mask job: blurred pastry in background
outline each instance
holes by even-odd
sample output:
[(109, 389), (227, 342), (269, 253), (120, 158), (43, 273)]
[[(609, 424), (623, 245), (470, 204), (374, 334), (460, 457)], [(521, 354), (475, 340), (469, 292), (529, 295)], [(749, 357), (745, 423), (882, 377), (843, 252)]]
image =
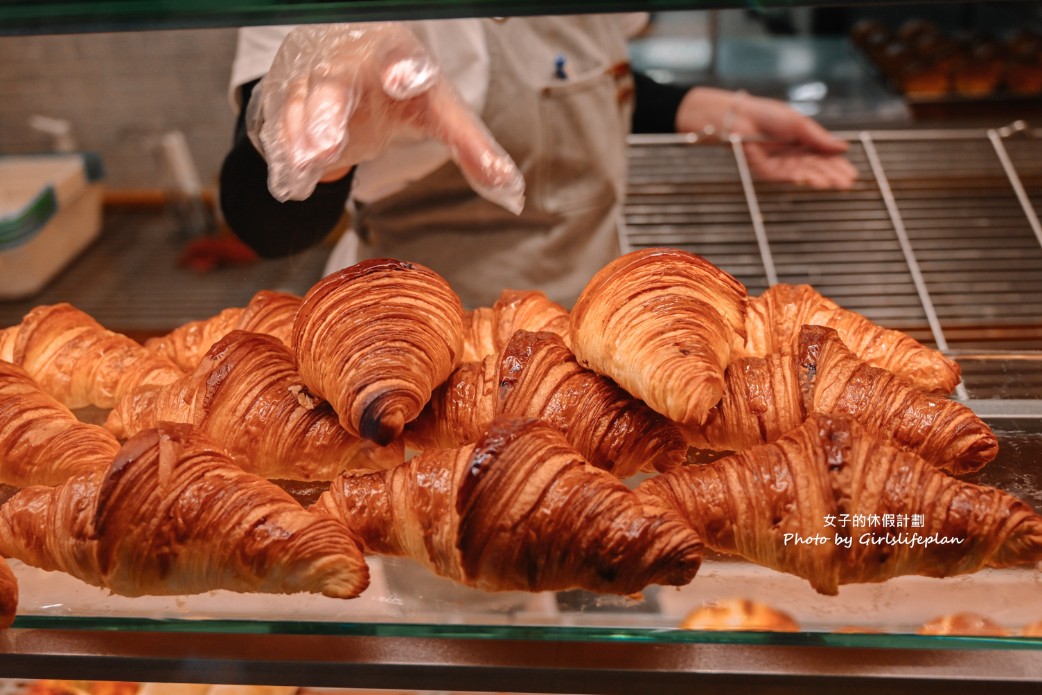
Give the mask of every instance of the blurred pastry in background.
[(997, 636), (1007, 636), (1011, 633), (1007, 629), (985, 617), (971, 612), (962, 612), (939, 617), (924, 624), (918, 629), (918, 634), (927, 635)]
[(999, 86), (1003, 71), (1003, 66), (1000, 60), (986, 60), (982, 61), (973, 58), (956, 68), (953, 73), (953, 81), (956, 92), (963, 96), (978, 97), (987, 96), (993, 94)]
[(1030, 29), (1023, 29), (1010, 34), (1003, 42), (1003, 48), (1011, 59), (1018, 61), (1037, 61), (1042, 50), (1042, 35)]
[(941, 33), (939, 27), (934, 23), (926, 19), (913, 17), (902, 23), (897, 32), (897, 38), (908, 43), (913, 43), (925, 37), (940, 36)]
[(994, 38), (986, 34), (976, 34), (965, 41), (967, 60), (955, 68), (953, 76), (956, 92), (964, 96), (980, 97), (993, 94), (1000, 85), (1004, 68), (1001, 46)]
[(1042, 620), (1039, 620), (1024, 627), (1021, 631), (1020, 635), (1027, 637), (1042, 637)]
[(902, 72), (900, 80), (900, 90), (908, 96), (919, 97), (938, 97), (946, 95), (951, 91), (950, 71), (939, 65), (920, 61), (908, 64)]
[(797, 622), (789, 615), (770, 606), (742, 598), (732, 598), (721, 601), (708, 603), (688, 614), (678, 626), (682, 629), (698, 630), (798, 632), (800, 628)]
[(891, 40), (892, 34), (889, 28), (880, 21), (872, 19), (862, 19), (852, 27), (850, 37), (853, 43), (861, 48), (871, 55), (884, 46)]
[(1024, 96), (1032, 96), (1042, 94), (1042, 62), (1028, 62), (1013, 62), (1006, 66), (1003, 79), (1006, 88), (1013, 94)]

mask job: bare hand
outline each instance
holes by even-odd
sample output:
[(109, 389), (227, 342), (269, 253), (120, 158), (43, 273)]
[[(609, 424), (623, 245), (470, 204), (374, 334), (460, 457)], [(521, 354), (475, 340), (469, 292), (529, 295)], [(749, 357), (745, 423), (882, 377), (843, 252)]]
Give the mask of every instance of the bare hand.
[(704, 132), (708, 128), (718, 133), (728, 125), (731, 133), (749, 139), (743, 143), (746, 158), (754, 174), (762, 180), (795, 183), (821, 189), (849, 189), (857, 178), (857, 170), (844, 155), (849, 145), (832, 135), (815, 121), (799, 113), (780, 101), (712, 88), (699, 87), (688, 92), (678, 111), (676, 122), (679, 132)]

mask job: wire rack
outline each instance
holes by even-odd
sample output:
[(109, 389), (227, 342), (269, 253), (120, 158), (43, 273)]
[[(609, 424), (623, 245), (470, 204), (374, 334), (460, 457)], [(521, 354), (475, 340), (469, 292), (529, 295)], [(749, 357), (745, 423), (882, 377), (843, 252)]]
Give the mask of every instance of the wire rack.
[(808, 283), (843, 306), (860, 312), (882, 325), (902, 330), (960, 360), (965, 377), (955, 396), (985, 415), (1042, 417), (1042, 231), (1037, 212), (1042, 195), (1042, 132), (1020, 122), (996, 129), (917, 129), (836, 133), (850, 143), (849, 157), (859, 171), (859, 180), (850, 191), (817, 191), (790, 185), (756, 182), (750, 174), (739, 138), (717, 146), (698, 145), (696, 139), (683, 136), (632, 136), (625, 244), (630, 248), (667, 245), (697, 252), (733, 274), (755, 295), (776, 283)]

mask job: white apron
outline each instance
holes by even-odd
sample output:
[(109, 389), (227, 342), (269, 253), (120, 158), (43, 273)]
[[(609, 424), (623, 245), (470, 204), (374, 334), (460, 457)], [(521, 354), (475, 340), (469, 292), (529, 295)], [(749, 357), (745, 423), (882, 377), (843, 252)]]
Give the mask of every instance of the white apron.
[(631, 123), (633, 86), (628, 64), (624, 24), (611, 15), (481, 20), (488, 46), (491, 78), (482, 118), (521, 169), (527, 184), (525, 211), (518, 217), (476, 196), (452, 161), (393, 195), (355, 208), (355, 226), (359, 240), (344, 238), (331, 260), (330, 269), (368, 258), (391, 257), (423, 263), (446, 277), (468, 307), (491, 305), (503, 289), (540, 289), (569, 308), (591, 276), (620, 253), (621, 210), (626, 178), (626, 137)]

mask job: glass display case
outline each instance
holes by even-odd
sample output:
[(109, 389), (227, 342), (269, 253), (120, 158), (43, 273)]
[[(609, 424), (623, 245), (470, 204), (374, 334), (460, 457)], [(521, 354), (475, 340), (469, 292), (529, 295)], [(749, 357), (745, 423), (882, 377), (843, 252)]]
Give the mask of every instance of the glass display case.
[[(123, 598), (60, 575), (13, 563), (22, 593), (14, 627), (0, 632), (0, 676), (343, 687), (532, 692), (835, 692), (914, 692), (932, 685), (954, 693), (1001, 687), (1003, 692), (1037, 692), (1042, 685), (1042, 637), (1024, 635), (1025, 628), (1042, 621), (1042, 571), (1036, 566), (988, 570), (942, 579), (911, 576), (843, 587), (838, 596), (817, 594), (807, 581), (726, 556), (709, 554), (694, 581), (685, 587), (652, 587), (636, 597), (610, 597), (584, 592), (492, 594), (457, 586), (404, 559), (373, 558), (371, 588), (352, 602), (314, 596), (267, 596), (218, 592), (197, 596)], [(959, 362), (964, 378), (953, 396), (986, 421), (1000, 438), (1000, 457), (969, 480), (1006, 490), (1042, 511), (1042, 233), (1037, 211), (1042, 194), (1042, 132), (1019, 122), (988, 127), (903, 127), (842, 131), (860, 180), (842, 195), (752, 181), (739, 140), (706, 145), (680, 135), (631, 137), (625, 243), (632, 249), (669, 245), (701, 253), (757, 294), (778, 282), (811, 284), (844, 306), (937, 348)], [(637, 10), (710, 9), (746, 4), (681, 0), (546, 3), (509, 0), (416, 2), (356, 0), (340, 2), (7, 2), (0, 4), (0, 34), (8, 35), (329, 21)], [(706, 604), (752, 599), (791, 618), (791, 627), (750, 630), (681, 629), (684, 618)], [(964, 634), (930, 635), (924, 626), (936, 619), (961, 614), (982, 618)], [(148, 253), (104, 238), (79, 262), (89, 268), (92, 255)], [(24, 306), (61, 300), (62, 280)], [(317, 487), (290, 487), (301, 501), (314, 500)], [(768, 2), (767, 7), (792, 7), (806, 3)]]

